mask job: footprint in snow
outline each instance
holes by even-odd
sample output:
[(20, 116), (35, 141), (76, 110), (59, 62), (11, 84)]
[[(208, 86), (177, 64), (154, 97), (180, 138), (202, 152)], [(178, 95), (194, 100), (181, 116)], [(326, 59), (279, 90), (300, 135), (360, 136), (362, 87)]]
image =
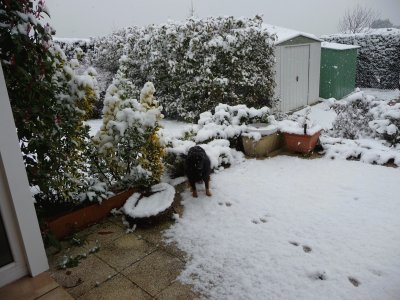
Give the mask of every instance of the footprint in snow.
[(262, 217), (261, 217), (257, 219), (254, 219), (251, 221), (255, 224), (263, 223), (267, 223), (268, 221), (266, 217), (266, 216)]
[(352, 277), (348, 277), (348, 279), (353, 286), (357, 287), (361, 284), (356, 278)]
[(218, 202), (218, 205), (223, 206), (225, 204), (226, 207), (231, 207), (232, 205), (232, 203), (231, 202), (227, 202), (223, 203), (224, 202)]
[(327, 280), (327, 277), (325, 272), (316, 272), (311, 274), (308, 276), (312, 279), (317, 280)]
[[(313, 250), (312, 249), (311, 247), (306, 245), (302, 245), (302, 248), (305, 253), (309, 253)], [(297, 247), (297, 246), (301, 245), (297, 242), (293, 241), (289, 241), (290, 244)]]

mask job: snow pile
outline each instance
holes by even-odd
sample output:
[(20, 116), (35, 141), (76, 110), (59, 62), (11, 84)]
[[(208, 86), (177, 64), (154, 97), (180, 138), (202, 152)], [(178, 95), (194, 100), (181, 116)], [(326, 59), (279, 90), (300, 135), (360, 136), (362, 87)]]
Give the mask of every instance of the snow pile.
[(400, 87), (399, 76), (400, 78), (400, 70), (398, 66), (400, 65), (400, 57), (398, 54), (400, 50), (400, 29), (390, 28), (369, 30), (368, 32), (355, 34), (335, 34), (322, 36), (322, 39), (326, 41), (359, 46), (362, 47), (358, 50), (356, 86), (376, 88), (387, 89), (395, 89)]
[(179, 248), (186, 252), (190, 258), (178, 279), (189, 284), (209, 299), (383, 299), (397, 299), (400, 294), (400, 217), (400, 187), (398, 183), (400, 171), (396, 169), (369, 165), (351, 161), (331, 160), (306, 160), (282, 156), (265, 160), (249, 160), (238, 166), (212, 176), (212, 198), (199, 194), (200, 199), (193, 199), (188, 191), (182, 194), (185, 209), (183, 215), (165, 234), (166, 238), (177, 243)]
[(385, 145), (384, 141), (380, 140), (366, 139), (361, 139), (353, 140), (341, 138), (336, 138), (325, 136), (320, 137), (321, 144), (324, 149), (324, 156), (333, 159), (358, 159), (362, 162), (373, 164), (379, 164), (381, 165), (393, 161), (396, 165), (400, 166), (400, 147), (389, 147)]
[(133, 218), (141, 218), (155, 216), (169, 208), (172, 204), (174, 199), (175, 193), (174, 187), (167, 183), (159, 183), (151, 187), (151, 195), (147, 197), (143, 196), (139, 193), (135, 193), (127, 200), (122, 209), (125, 214)]

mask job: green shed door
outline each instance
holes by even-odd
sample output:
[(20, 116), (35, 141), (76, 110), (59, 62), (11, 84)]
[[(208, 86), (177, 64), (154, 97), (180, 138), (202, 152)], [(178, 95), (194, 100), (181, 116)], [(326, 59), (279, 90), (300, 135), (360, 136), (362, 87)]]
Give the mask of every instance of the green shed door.
[(320, 84), (320, 98), (333, 98), (340, 99), (354, 91), (355, 85), (357, 54), (357, 49), (338, 50), (325, 48), (321, 48), (321, 61)]

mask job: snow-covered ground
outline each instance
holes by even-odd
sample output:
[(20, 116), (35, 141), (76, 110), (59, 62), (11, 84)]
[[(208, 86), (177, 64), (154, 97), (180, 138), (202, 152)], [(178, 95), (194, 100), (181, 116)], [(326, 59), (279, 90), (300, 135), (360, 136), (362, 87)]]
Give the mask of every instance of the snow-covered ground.
[[(178, 246), (189, 255), (189, 259), (178, 280), (191, 284), (207, 298), (218, 299), (400, 299), (400, 170), (346, 160), (348, 152), (361, 153), (360, 161), (383, 163), (391, 156), (400, 162), (400, 148), (386, 147), (378, 140), (345, 140), (337, 141), (327, 135), (337, 114), (330, 108), (331, 98), (311, 107), (310, 117), (325, 130), (322, 140), (326, 147), (326, 158), (310, 160), (284, 156), (262, 160), (230, 159), (236, 163), (230, 168), (213, 174), (211, 184), (213, 197), (205, 197), (204, 185), (199, 185), (199, 198), (193, 199), (188, 188), (182, 195), (185, 208), (184, 214), (165, 234), (166, 239), (177, 242)], [(170, 140), (180, 136), (190, 124), (162, 119), (163, 136)], [(400, 97), (400, 91), (368, 90), (364, 91), (382, 100), (391, 100)], [(204, 146), (209, 153), (213, 153), (213, 144), (222, 149), (220, 144), (228, 141), (216, 140)], [(90, 120), (91, 134), (95, 134), (101, 125), (101, 120)], [(192, 145), (193, 141), (183, 141), (175, 147), (185, 147)], [(217, 151), (211, 158), (218, 158), (221, 153)], [(231, 149), (225, 144), (224, 151)]]
[(388, 101), (398, 99), (400, 99), (400, 90), (397, 89), (393, 90), (376, 89), (370, 88), (362, 88), (361, 90), (367, 94), (375, 97), (378, 99)]
[(210, 299), (400, 299), (400, 184), (400, 169), (364, 164), (360, 162), (323, 159), (309, 160), (282, 156), (264, 160), (250, 160), (212, 176), (211, 186), (213, 197), (205, 196), (204, 187), (199, 185), (199, 198), (193, 199), (188, 189), (183, 193), (184, 215), (164, 235), (177, 243), (179, 247), (191, 256), (179, 279), (192, 285)]

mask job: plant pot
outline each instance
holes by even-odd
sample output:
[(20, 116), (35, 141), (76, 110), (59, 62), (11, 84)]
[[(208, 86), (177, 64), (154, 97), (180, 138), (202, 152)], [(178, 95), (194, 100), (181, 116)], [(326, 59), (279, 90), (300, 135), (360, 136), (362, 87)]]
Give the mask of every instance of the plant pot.
[[(260, 157), (269, 156), (273, 152), (281, 148), (283, 144), (283, 138), (281, 134), (277, 132), (277, 129), (275, 128), (262, 127), (263, 124), (253, 124), (254, 128), (253, 129), (249, 128), (248, 131), (249, 133), (253, 132), (257, 132), (261, 134), (261, 140), (256, 140), (251, 137), (247, 136), (242, 136), (242, 140), (244, 151), (247, 156), (254, 157)], [(266, 124), (263, 125), (266, 126)]]
[(278, 133), (273, 134), (261, 137), (261, 139), (257, 141), (250, 137), (242, 136), (242, 140), (245, 154), (251, 157), (262, 157), (269, 156), (273, 152), (281, 148), (283, 143), (282, 135)]
[(294, 152), (303, 153), (308, 153), (314, 150), (315, 147), (318, 141), (321, 131), (319, 131), (312, 135), (302, 135), (289, 133), (285, 133), (283, 134), (287, 150)]
[(101, 204), (96, 203), (69, 213), (67, 213), (58, 217), (47, 221), (47, 225), (50, 232), (58, 239), (60, 239), (73, 233), (96, 223), (107, 217), (110, 212), (113, 208), (120, 208), (125, 202), (136, 190), (134, 188), (120, 193), (105, 200), (103, 200)]

